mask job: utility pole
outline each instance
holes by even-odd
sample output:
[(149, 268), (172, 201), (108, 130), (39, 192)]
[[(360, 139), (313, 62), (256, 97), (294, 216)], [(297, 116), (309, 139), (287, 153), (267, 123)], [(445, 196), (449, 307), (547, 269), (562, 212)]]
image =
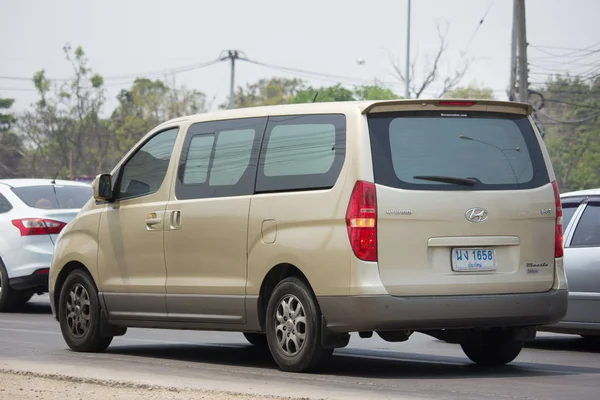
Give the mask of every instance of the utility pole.
[(405, 80), (405, 99), (410, 99), (409, 85), (410, 87), (410, 34), (411, 12), (411, 0), (408, 0), (407, 17), (407, 23), (406, 46), (406, 54), (405, 75), (406, 79)]
[(528, 69), (527, 50), (526, 27), (526, 23), (525, 0), (514, 0), (518, 2), (518, 9), (517, 11), (519, 16), (518, 21), (518, 25), (519, 29), (518, 34), (518, 55), (519, 77), (519, 101), (526, 103), (528, 100), (529, 95), (528, 80)]
[(235, 61), (241, 58), (241, 52), (237, 50), (228, 50), (224, 56), (222, 52), (220, 59), (221, 61), (230, 60), (231, 64), (230, 87), (230, 91), (228, 108), (233, 110), (235, 103)]
[(510, 79), (508, 93), (508, 97), (509, 101), (516, 101), (517, 73), (517, 49), (518, 43), (519, 21), (518, 22), (519, 15), (517, 11), (519, 9), (517, 0), (513, 0), (513, 11), (512, 30), (511, 51), (510, 74)]

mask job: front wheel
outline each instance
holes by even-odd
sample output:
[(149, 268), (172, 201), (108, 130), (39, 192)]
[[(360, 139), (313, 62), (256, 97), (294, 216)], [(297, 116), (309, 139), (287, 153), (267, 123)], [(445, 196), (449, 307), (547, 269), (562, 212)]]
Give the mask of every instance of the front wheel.
[(495, 366), (507, 364), (513, 361), (520, 353), (524, 346), (524, 342), (513, 339), (510, 331), (492, 330), (494, 331), (484, 332), (480, 335), (476, 337), (471, 337), (467, 340), (461, 343), (461, 347), (468, 358), (475, 363), (479, 365), (491, 366)]
[(323, 365), (332, 355), (333, 349), (325, 349), (321, 344), (321, 315), (315, 298), (305, 283), (296, 277), (283, 279), (275, 288), (268, 302), (266, 324), (266, 334), (270, 352), (280, 369), (291, 372), (307, 372)]
[(58, 312), (61, 331), (65, 341), (72, 350), (79, 352), (102, 352), (112, 343), (113, 336), (103, 336), (101, 332), (102, 324), (100, 303), (96, 288), (90, 276), (81, 270), (76, 270), (67, 277), (60, 294)]

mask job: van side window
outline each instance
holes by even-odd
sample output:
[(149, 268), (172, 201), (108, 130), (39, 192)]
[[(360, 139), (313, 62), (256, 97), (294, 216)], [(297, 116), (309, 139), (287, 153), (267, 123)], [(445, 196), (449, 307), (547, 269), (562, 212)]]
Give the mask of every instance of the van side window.
[(309, 115), (274, 117), (270, 117), (261, 153), (256, 188), (257, 192), (265, 192), (295, 190), (324, 189), (333, 187), (340, 173), (345, 158), (346, 120), (344, 115)]
[(214, 135), (199, 135), (192, 137), (189, 146), (188, 156), (182, 179), (184, 184), (204, 184), (207, 180), (209, 164), (214, 142)]
[(0, 214), (5, 213), (11, 210), (12, 208), (12, 206), (8, 200), (1, 194), (0, 195)]
[(124, 198), (135, 197), (153, 193), (159, 190), (165, 178), (179, 129), (173, 128), (161, 132), (157, 134), (150, 139), (140, 148), (133, 155), (122, 168), (119, 182), (117, 198), (121, 199)]
[(253, 194), (256, 171), (261, 140), (268, 118), (252, 118), (195, 123), (188, 130), (182, 151), (176, 185), (176, 198), (184, 199), (249, 195)]
[(594, 202), (587, 205), (579, 221), (572, 238), (571, 247), (596, 247), (600, 246), (600, 202)]

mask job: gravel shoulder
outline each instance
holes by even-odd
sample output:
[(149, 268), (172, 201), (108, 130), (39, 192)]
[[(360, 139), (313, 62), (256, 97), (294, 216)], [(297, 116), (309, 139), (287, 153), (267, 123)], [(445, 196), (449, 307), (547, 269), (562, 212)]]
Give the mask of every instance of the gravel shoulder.
[(107, 400), (111, 399), (134, 400), (140, 399), (149, 400), (187, 400), (191, 399), (232, 400), (303, 400), (298, 398), (289, 398), (231, 393), (223, 392), (175, 388), (139, 384), (130, 384), (122, 382), (77, 378), (61, 375), (49, 375), (7, 370), (0, 370), (0, 399), (13, 400), (54, 400), (60, 398), (76, 400)]

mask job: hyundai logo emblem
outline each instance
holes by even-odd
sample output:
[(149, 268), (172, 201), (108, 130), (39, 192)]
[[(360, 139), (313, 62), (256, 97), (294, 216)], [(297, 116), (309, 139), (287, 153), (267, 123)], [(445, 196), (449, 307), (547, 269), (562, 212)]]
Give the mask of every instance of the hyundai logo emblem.
[(468, 221), (474, 223), (481, 223), (487, 220), (488, 218), (488, 214), (486, 210), (482, 208), (476, 207), (475, 207), (466, 211), (465, 216)]

